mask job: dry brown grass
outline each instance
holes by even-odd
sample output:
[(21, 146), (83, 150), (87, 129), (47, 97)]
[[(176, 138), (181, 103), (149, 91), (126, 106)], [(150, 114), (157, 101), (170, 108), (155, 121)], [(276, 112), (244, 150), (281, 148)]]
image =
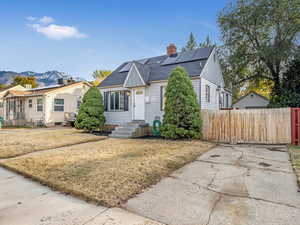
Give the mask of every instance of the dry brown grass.
[(185, 164), (192, 161), (197, 157), (211, 148), (215, 144), (198, 141), (176, 141), (145, 139), (107, 139), (99, 142), (89, 143), (65, 148), (58, 150), (45, 151), (13, 159), (9, 159), (1, 162), (6, 167), (19, 172), (63, 192), (74, 194), (87, 200), (91, 200), (106, 206), (115, 206), (126, 200), (131, 196), (140, 192), (148, 186), (157, 182), (164, 176), (181, 167)]
[(296, 147), (292, 146), (294, 147), (290, 147), (290, 154), (293, 167), (298, 179), (298, 184), (300, 188), (300, 147)]
[(75, 129), (69, 128), (62, 128), (60, 129), (32, 129), (16, 130), (7, 132), (3, 131), (0, 131), (0, 158), (8, 158), (17, 156), (25, 154), (36, 151), (54, 148), (60, 147), (68, 145), (82, 143), (90, 141), (94, 141), (103, 139), (105, 137), (101, 137), (79, 131)]

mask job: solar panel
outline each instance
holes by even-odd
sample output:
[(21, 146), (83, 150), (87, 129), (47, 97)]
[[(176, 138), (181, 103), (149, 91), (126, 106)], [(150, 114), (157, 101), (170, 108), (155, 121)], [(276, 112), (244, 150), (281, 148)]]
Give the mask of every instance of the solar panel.
[(131, 61), (129, 64), (128, 62), (125, 66), (121, 67), (123, 68), (118, 71), (120, 72), (128, 72), (130, 70), (132, 63)]
[(200, 48), (202, 49), (198, 49), (195, 53), (195, 54), (192, 59), (192, 60), (196, 60), (208, 58), (211, 50), (211, 48)]
[(149, 59), (147, 58), (148, 59), (143, 59), (136, 61), (142, 64), (146, 64)]
[(165, 59), (161, 65), (167, 65), (176, 63), (177, 60), (180, 56), (180, 54), (177, 54), (177, 56), (174, 56), (170, 57), (170, 56)]
[(188, 51), (184, 52), (181, 52), (180, 55), (177, 60), (176, 63), (184, 62), (189, 61), (191, 61), (196, 52), (197, 51)]

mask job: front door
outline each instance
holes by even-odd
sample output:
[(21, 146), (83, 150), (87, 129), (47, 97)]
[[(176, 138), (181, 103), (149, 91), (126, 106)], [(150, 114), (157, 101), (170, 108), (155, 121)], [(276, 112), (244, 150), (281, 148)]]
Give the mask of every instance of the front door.
[(133, 120), (145, 120), (145, 88), (137, 88), (133, 89), (133, 94), (134, 98), (133, 105)]

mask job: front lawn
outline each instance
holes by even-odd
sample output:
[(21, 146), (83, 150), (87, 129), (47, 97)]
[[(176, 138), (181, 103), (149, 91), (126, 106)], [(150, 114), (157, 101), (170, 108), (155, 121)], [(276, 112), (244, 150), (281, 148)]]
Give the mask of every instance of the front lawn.
[(87, 200), (90, 200), (106, 206), (116, 206), (136, 194), (143, 191), (148, 186), (157, 182), (164, 176), (181, 167), (185, 164), (192, 161), (205, 152), (214, 146), (214, 144), (200, 141), (171, 141), (159, 139), (107, 139), (99, 142), (88, 143), (78, 146), (71, 146), (63, 149), (39, 152), (31, 155), (27, 155), (17, 158), (8, 159), (1, 162), (4, 166), (41, 182), (60, 191), (73, 194)]
[(289, 150), (290, 150), (290, 154), (293, 167), (298, 179), (298, 184), (300, 188), (300, 147), (291, 146)]
[(8, 132), (0, 131), (0, 159), (13, 157), (25, 154), (36, 151), (54, 148), (60, 147), (72, 144), (77, 144), (92, 141), (102, 140), (105, 137), (101, 137), (86, 133), (70, 128), (46, 129), (33, 129), (15, 130), (11, 130)]

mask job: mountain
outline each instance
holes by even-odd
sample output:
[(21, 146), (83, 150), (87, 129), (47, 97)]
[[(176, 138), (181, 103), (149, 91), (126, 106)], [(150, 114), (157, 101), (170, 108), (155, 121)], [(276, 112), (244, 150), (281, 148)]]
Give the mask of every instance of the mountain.
[(19, 73), (11, 71), (0, 71), (0, 84), (9, 84), (13, 81), (14, 77), (18, 75), (21, 76), (31, 76), (36, 77), (36, 79), (40, 87), (44, 86), (53, 85), (57, 84), (57, 80), (61, 78), (66, 79), (72, 78), (76, 81), (81, 81), (85, 80), (79, 77), (73, 77), (63, 72), (61, 72), (53, 70), (54, 71), (48, 71), (43, 73), (39, 73), (31, 71), (27, 71)]

